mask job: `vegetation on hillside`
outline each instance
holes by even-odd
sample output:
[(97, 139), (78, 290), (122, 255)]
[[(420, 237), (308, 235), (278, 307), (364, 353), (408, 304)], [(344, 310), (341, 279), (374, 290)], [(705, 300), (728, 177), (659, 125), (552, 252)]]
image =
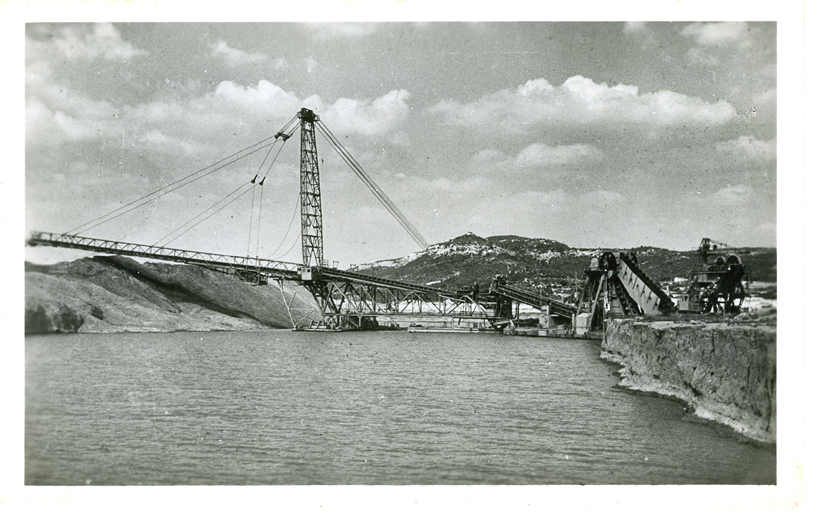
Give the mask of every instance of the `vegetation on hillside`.
[[(660, 282), (672, 281), (676, 277), (688, 277), (691, 271), (700, 269), (700, 260), (697, 251), (674, 251), (653, 247), (579, 249), (553, 240), (528, 238), (517, 236), (495, 236), (483, 238), (470, 233), (432, 247), (428, 250), (400, 260), (392, 260), (384, 264), (372, 264), (361, 267), (359, 271), (386, 278), (451, 288), (466, 288), (477, 282), (481, 288), (487, 287), (496, 274), (503, 274), (509, 283), (529, 287), (547, 287), (554, 283), (563, 285), (581, 279), (592, 258), (607, 250), (616, 251), (635, 251), (641, 268), (651, 277)], [(776, 282), (776, 248), (744, 248), (737, 251), (746, 265), (750, 281)]]

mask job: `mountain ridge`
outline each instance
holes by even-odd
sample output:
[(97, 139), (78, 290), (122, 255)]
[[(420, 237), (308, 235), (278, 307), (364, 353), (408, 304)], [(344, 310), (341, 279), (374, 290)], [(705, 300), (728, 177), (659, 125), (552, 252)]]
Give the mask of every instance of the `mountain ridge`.
[[(495, 274), (503, 274), (509, 283), (537, 287), (558, 280), (581, 278), (591, 259), (605, 251), (634, 251), (641, 267), (656, 280), (665, 281), (687, 276), (702, 265), (697, 250), (677, 251), (651, 246), (642, 246), (631, 248), (574, 248), (558, 241), (546, 238), (533, 238), (516, 235), (501, 235), (482, 237), (470, 232), (447, 241), (431, 245), (428, 249), (401, 257), (354, 266), (351, 270), (374, 274), (381, 277), (424, 284), (467, 286), (476, 282), (481, 286), (488, 285)], [(753, 281), (776, 282), (776, 248), (750, 248), (729, 248), (742, 256)]]

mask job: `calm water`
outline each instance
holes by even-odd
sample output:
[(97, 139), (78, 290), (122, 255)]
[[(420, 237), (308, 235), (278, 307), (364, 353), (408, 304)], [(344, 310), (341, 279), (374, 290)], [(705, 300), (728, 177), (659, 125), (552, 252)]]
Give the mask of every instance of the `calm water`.
[(25, 483), (54, 485), (205, 484), (576, 484), (775, 483), (775, 451), (742, 443), (721, 428), (686, 421), (680, 403), (637, 395), (614, 388), (617, 368), (599, 360), (598, 342), (476, 334), (342, 333), (269, 332), (254, 332), (38, 336), (26, 338)]

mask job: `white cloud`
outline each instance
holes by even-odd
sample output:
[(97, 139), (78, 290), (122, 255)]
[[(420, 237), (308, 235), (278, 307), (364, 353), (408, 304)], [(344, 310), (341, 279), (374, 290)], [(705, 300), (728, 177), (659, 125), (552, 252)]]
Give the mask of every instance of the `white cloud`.
[(745, 22), (721, 22), (719, 23), (693, 23), (685, 27), (681, 33), (685, 36), (694, 38), (696, 42), (702, 45), (721, 46), (739, 42), (741, 45), (748, 45), (748, 41), (746, 38), (748, 31), (748, 24)]
[(552, 147), (542, 143), (535, 143), (523, 149), (518, 155), (515, 161), (516, 165), (523, 168), (536, 167), (543, 167), (553, 165), (568, 165), (587, 160), (592, 160), (601, 158), (602, 154), (601, 150), (593, 146), (585, 144), (564, 145), (560, 145)]
[(603, 125), (617, 130), (620, 123), (638, 125), (651, 128), (668, 127), (685, 127), (689, 125), (721, 125), (735, 118), (736, 112), (729, 103), (722, 101), (709, 104), (700, 99), (669, 91), (639, 94), (638, 87), (621, 84), (610, 86), (604, 83), (598, 84), (582, 76), (568, 78), (561, 86), (554, 87), (544, 79), (531, 80), (513, 90), (504, 90), (490, 94), (472, 102), (464, 103), (452, 100), (443, 100), (429, 109), (430, 113), (440, 116), (445, 123), (477, 127), (492, 130), (498, 125), (503, 129), (527, 129), (529, 125), (554, 125), (561, 124), (584, 125)]
[(593, 145), (585, 144), (580, 144), (549, 146), (543, 143), (535, 143), (526, 147), (513, 157), (501, 151), (490, 149), (482, 150), (471, 158), (472, 169), (479, 172), (509, 174), (533, 170), (549, 169), (584, 164), (590, 162), (596, 162), (604, 158), (604, 153)]
[(340, 98), (332, 105), (323, 107), (322, 111), (318, 113), (327, 126), (335, 133), (350, 133), (376, 136), (393, 132), (407, 120), (411, 109), (407, 103), (411, 95), (407, 90), (393, 90), (382, 96), (371, 100)]
[(325, 40), (337, 38), (361, 38), (373, 34), (378, 30), (379, 24), (375, 23), (354, 23), (333, 22), (329, 23), (311, 23), (303, 24), (304, 28), (309, 29), (318, 39)]
[(729, 186), (721, 189), (710, 195), (708, 200), (713, 202), (708, 204), (719, 204), (728, 206), (732, 206), (746, 202), (752, 197), (753, 193), (752, 187), (744, 184), (739, 184), (741, 185)]
[(715, 66), (719, 64), (720, 62), (715, 56), (711, 55), (700, 48), (695, 47), (688, 50), (687, 55), (688, 59), (690, 63), (698, 65)]
[[(224, 58), (228, 65), (233, 66), (260, 62), (266, 59), (266, 55), (259, 53), (249, 53), (233, 48), (229, 47), (225, 41), (220, 40), (207, 46), (211, 49), (211, 56), (220, 57)], [(279, 64), (275, 60), (275, 66)], [(284, 64), (285, 59), (282, 59)]]
[(722, 153), (730, 155), (740, 159), (768, 161), (776, 158), (776, 140), (765, 141), (749, 136), (743, 135), (738, 138), (717, 143), (715, 146), (716, 150)]
[(647, 26), (646, 22), (626, 22), (624, 25), (623, 32), (626, 34), (636, 34), (650, 32), (650, 30)]
[(256, 86), (242, 86), (230, 81), (223, 81), (216, 87), (215, 95), (223, 100), (229, 105), (233, 105), (266, 117), (273, 115), (277, 117), (291, 116), (302, 107), (303, 102), (294, 94), (286, 91), (280, 87), (266, 80), (260, 80)]
[(140, 142), (149, 144), (151, 148), (172, 152), (181, 151), (188, 155), (196, 154), (202, 150), (202, 144), (193, 142), (176, 137), (169, 136), (157, 129), (152, 129), (140, 138)]
[(50, 110), (43, 102), (34, 100), (26, 102), (26, 143), (28, 147), (47, 143), (60, 144), (67, 140), (77, 140), (88, 135), (88, 131), (78, 126), (76, 121), (63, 113)]
[(327, 104), (317, 94), (303, 99), (266, 80), (260, 80), (256, 86), (242, 86), (229, 81), (222, 82), (216, 87), (215, 95), (226, 103), (225, 107), (238, 107), (249, 118), (259, 120), (289, 118), (304, 106), (314, 110), (331, 130), (338, 134), (352, 133), (376, 137), (388, 135), (393, 144), (402, 145), (409, 145), (409, 138), (399, 128), (406, 120), (411, 110), (407, 102), (411, 95), (407, 90), (393, 90), (378, 98), (369, 99), (340, 98), (332, 104)]
[(64, 28), (54, 40), (54, 45), (69, 59), (91, 58), (101, 57), (107, 60), (127, 61), (134, 56), (145, 53), (122, 39), (120, 34), (112, 24), (108, 23), (93, 24), (93, 31), (82, 33), (80, 29), (73, 27)]

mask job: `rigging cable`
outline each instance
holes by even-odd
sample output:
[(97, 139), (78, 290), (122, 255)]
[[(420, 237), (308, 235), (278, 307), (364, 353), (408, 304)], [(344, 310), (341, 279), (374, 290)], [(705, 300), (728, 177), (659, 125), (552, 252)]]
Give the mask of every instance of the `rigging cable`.
[(298, 233), (298, 235), (295, 239), (294, 242), (285, 253), (280, 256), (279, 257), (279, 258), (283, 258), (285, 257), (297, 246), (301, 239), (301, 233)]
[[(217, 167), (191, 180), (166, 190), (170, 186), (177, 184), (191, 177), (191, 175), (133, 201), (119, 208), (66, 232), (66, 234), (72, 233), (77, 234), (88, 230), (110, 221), (134, 210), (142, 207), (151, 202), (184, 186), (188, 185), (260, 150), (267, 146), (264, 145), (231, 161)], [(116, 215), (106, 219), (103, 218), (116, 213)], [(202, 170), (210, 169), (211, 165)], [(193, 175), (200, 172), (196, 171)], [(142, 204), (134, 204), (140, 202)]]
[[(255, 256), (259, 258), (259, 250), (261, 227), (264, 190), (263, 185), (274, 164), (278, 158), (287, 140), (295, 132), (299, 125), (296, 125), (290, 134), (285, 134), (282, 138), (282, 143), (268, 167), (265, 173), (263, 173), (263, 167), (267, 160), (274, 146), (270, 148), (260, 165), (257, 173), (251, 182), (253, 186), (262, 173), (262, 177), (257, 185), (260, 187), (260, 200), (258, 210), (258, 215), (256, 235), (256, 247)], [(247, 248), (247, 257), (250, 257), (250, 247), (252, 240), (252, 227), (254, 220), (253, 213), (254, 209), (255, 195), (253, 190), (250, 218), (249, 234)], [(285, 133), (282, 131), (277, 134)]]
[(247, 247), (246, 255), (248, 260), (250, 254), (250, 250), (252, 229), (253, 219), (253, 214), (255, 194), (255, 184), (257, 177), (256, 175), (251, 181), (252, 198), (250, 214), (249, 223), (249, 229)]
[(227, 203), (222, 206), (218, 209), (200, 220), (170, 240), (165, 243), (169, 243), (175, 240), (204, 221), (216, 214), (243, 196), (247, 193), (253, 189), (250, 188), (240, 194)]
[(273, 259), (275, 254), (279, 251), (288, 235), (289, 234), (294, 221), (299, 210), (300, 202), (301, 198), (299, 194), (298, 194), (291, 219), (286, 232), (284, 236), (278, 245), (274, 250), (269, 257), (269, 259)]
[(421, 248), (425, 250), (430, 246), (424, 238), (406, 217), (375, 182), (370, 178), (360, 165), (321, 121), (317, 125), (342, 158), (351, 168), (354, 172), (363, 182), (380, 202), (394, 217)]
[(260, 188), (260, 202), (258, 216), (257, 237), (255, 255), (256, 257), (260, 257), (259, 256), (260, 232), (262, 216), (262, 212), (264, 192), (263, 183), (265, 180), (265, 176), (259, 184)]
[[(329, 141), (340, 156), (371, 191), (381, 203), (402, 226), (413, 239), (424, 251), (428, 251), (430, 245), (415, 227), (384, 192), (370, 177), (331, 131), (319, 120), (316, 126)], [(452, 284), (457, 288), (462, 286), (460, 272), (454, 270), (448, 262), (441, 262), (447, 273)]]
[(222, 202), (228, 199), (228, 198), (236, 193), (248, 184), (244, 183), (228, 194), (217, 201), (206, 209), (194, 216), (183, 224), (166, 235), (151, 245), (156, 246), (164, 247), (160, 245), (165, 239), (167, 239), (175, 233), (182, 229), (189, 224), (219, 205)]
[[(176, 181), (155, 190), (103, 215), (79, 225), (65, 232), (66, 235), (72, 233), (77, 234), (114, 219), (123, 214), (138, 208), (181, 187), (191, 183), (245, 157), (265, 147), (267, 142), (273, 138), (272, 146), (281, 136), (285, 139), (291, 136), (284, 133), (298, 119), (295, 115), (276, 135), (266, 138), (254, 144), (240, 150), (218, 161), (200, 169)], [(225, 164), (212, 170), (204, 175), (182, 184), (181, 183), (226, 161)], [(132, 208), (127, 208), (133, 205), (153, 196), (159, 194), (155, 197)], [(260, 147), (246, 154), (239, 156), (242, 153), (256, 147)], [(118, 212), (122, 212), (106, 220), (100, 220)], [(160, 194), (159, 193), (180, 183), (180, 185), (165, 192)]]

